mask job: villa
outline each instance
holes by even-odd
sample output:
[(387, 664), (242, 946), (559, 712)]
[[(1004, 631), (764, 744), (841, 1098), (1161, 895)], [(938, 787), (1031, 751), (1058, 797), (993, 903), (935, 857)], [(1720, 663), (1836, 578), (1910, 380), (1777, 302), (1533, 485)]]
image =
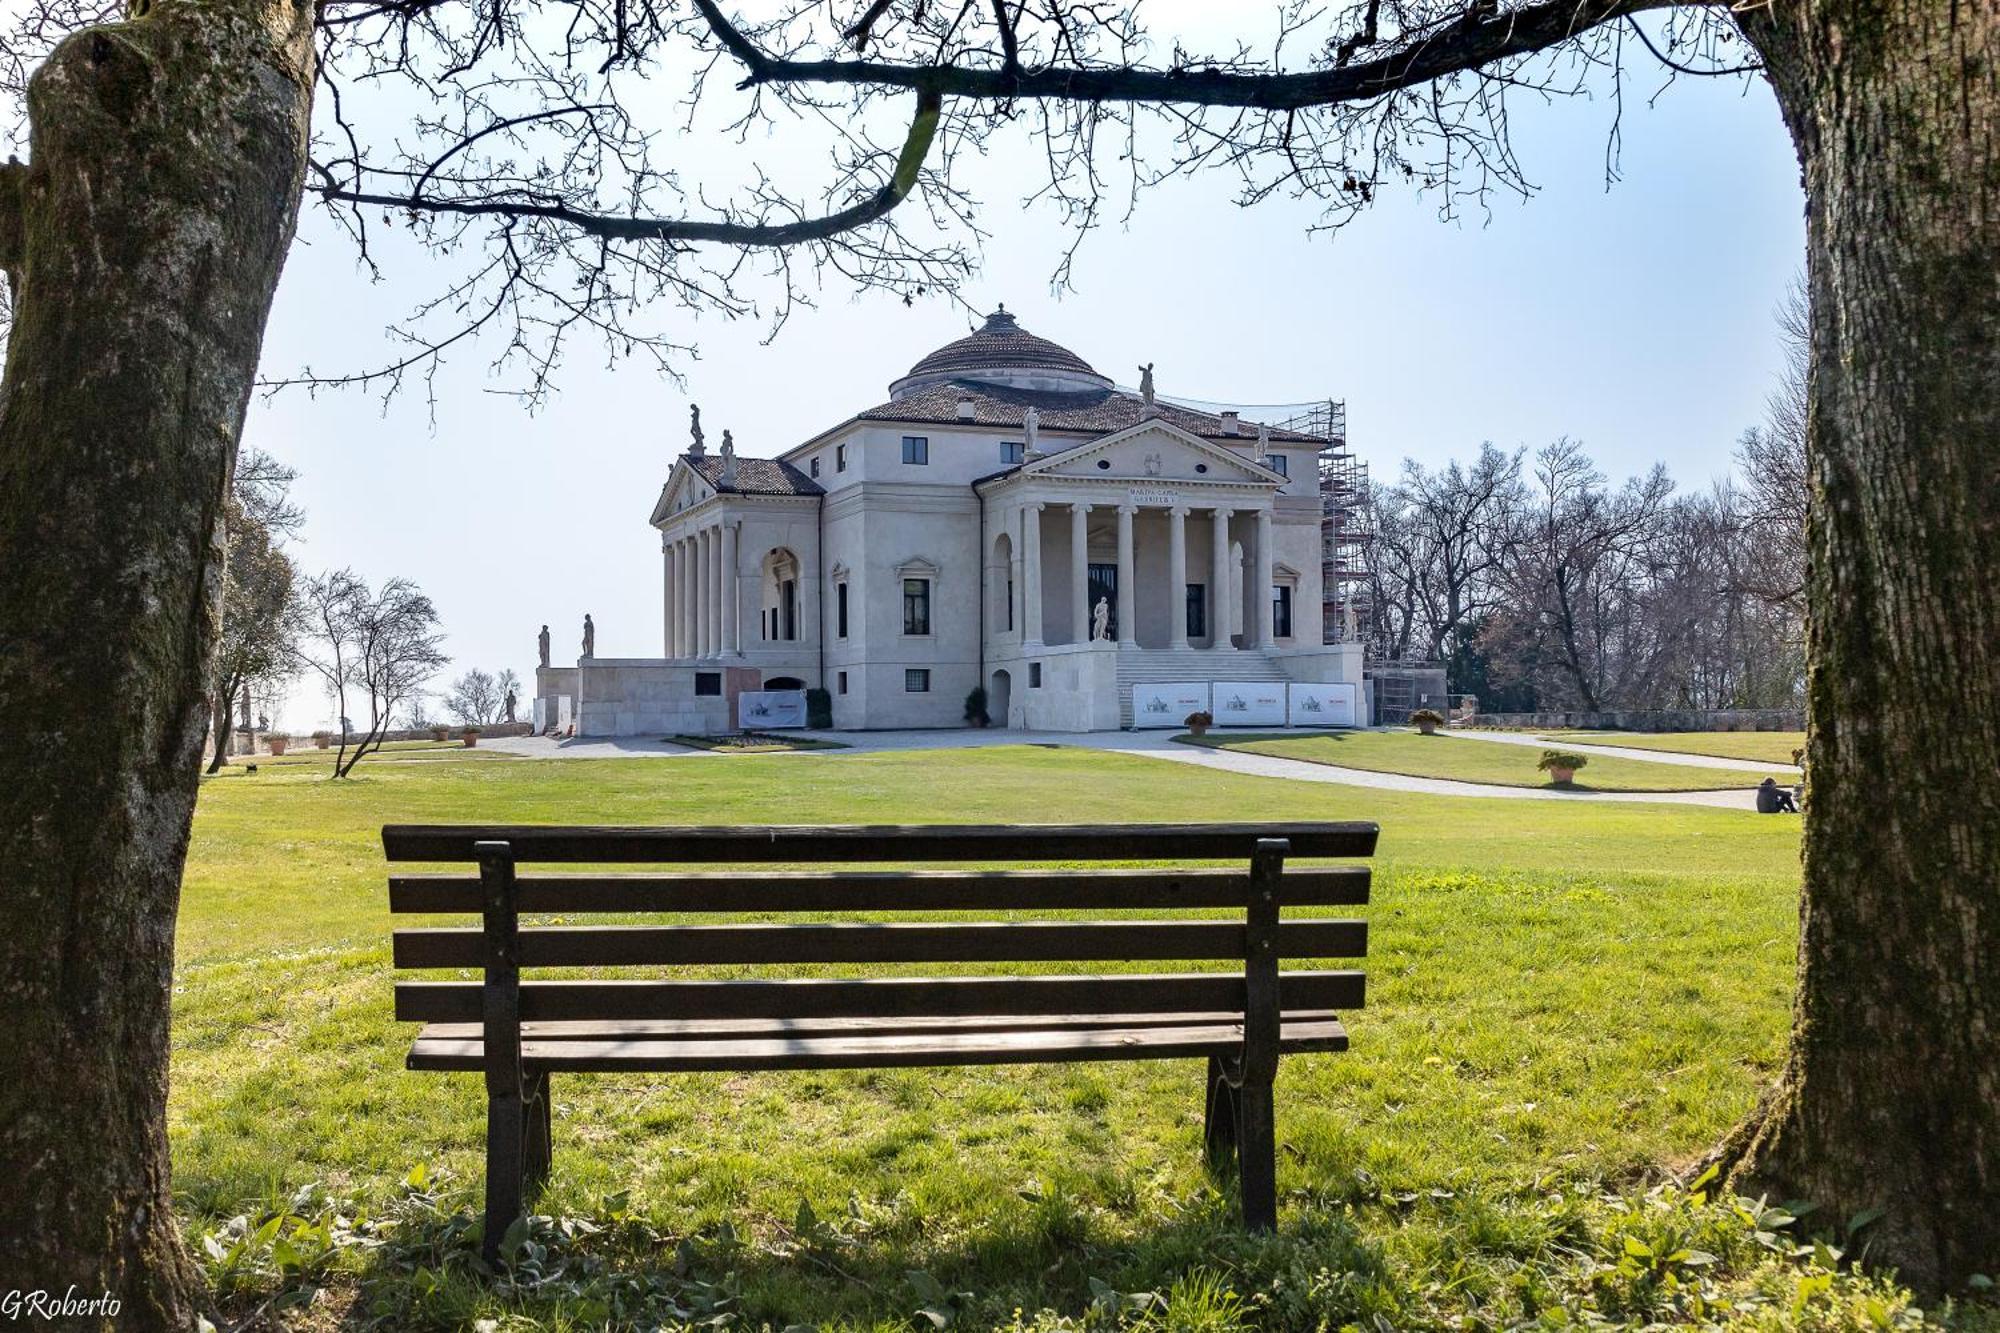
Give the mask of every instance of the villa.
[(648, 520), (662, 538), (663, 628), (660, 658), (583, 658), (538, 671), (537, 722), (591, 736), (730, 730), (742, 693), (825, 687), (837, 729), (964, 726), (970, 694), (981, 688), (993, 726), (1079, 732), (1182, 721), (1181, 702), (1214, 699), (1217, 720), (1281, 724), (1299, 709), (1352, 723), (1360, 704), (1361, 646), (1325, 619), (1320, 456), (1340, 442), (1290, 423), (1260, 423), (1157, 399), (1148, 366), (1138, 392), (1123, 391), (1074, 352), (1024, 330), (1002, 307), (977, 330), (930, 353), (887, 386), (888, 400), (847, 417), (774, 458), (737, 457), (732, 439), (710, 451), (695, 413), (691, 446), (673, 465)]

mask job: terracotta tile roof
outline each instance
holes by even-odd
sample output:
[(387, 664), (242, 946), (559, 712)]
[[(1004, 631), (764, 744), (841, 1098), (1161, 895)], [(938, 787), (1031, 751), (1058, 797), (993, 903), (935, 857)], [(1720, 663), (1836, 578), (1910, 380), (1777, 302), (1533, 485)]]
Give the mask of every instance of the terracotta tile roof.
[[(971, 399), (975, 409), (969, 425), (1021, 428), (1027, 407), (1038, 409), (1040, 430), (1105, 435), (1134, 426), (1145, 419), (1146, 406), (1140, 396), (1113, 389), (1071, 392), (1021, 389), (969, 380), (956, 380), (921, 388), (857, 414), (854, 420), (931, 424), (945, 426), (968, 424), (956, 411), (960, 400)], [(1156, 404), (1159, 419), (1189, 433), (1225, 443), (1255, 441), (1257, 423), (1242, 421), (1235, 436), (1225, 434), (1221, 416), (1162, 401)], [(1271, 438), (1276, 442), (1320, 443), (1314, 436), (1273, 428)]]
[(699, 458), (683, 456), (683, 460), (710, 485), (724, 494), (816, 496), (824, 494), (823, 488), (794, 466), (781, 460), (741, 457), (736, 460), (736, 473), (733, 483), (723, 483), (723, 460), (713, 453)]

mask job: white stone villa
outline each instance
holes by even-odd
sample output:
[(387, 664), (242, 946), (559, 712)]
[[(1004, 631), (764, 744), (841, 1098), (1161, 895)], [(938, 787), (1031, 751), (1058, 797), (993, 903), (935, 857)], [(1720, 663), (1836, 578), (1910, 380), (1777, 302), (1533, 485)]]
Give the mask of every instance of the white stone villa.
[(1135, 689), (1151, 721), (1177, 707), (1159, 685), (1212, 683), (1217, 719), (1252, 695), (1283, 715), (1288, 683), (1348, 688), (1360, 703), (1361, 645), (1325, 642), (1322, 625), (1321, 438), (1153, 399), (1150, 369), (1138, 394), (1122, 391), (1073, 352), (1023, 330), (1003, 307), (969, 335), (935, 350), (888, 386), (888, 401), (850, 416), (771, 460), (704, 448), (697, 423), (693, 447), (675, 462), (649, 518), (661, 535), (664, 579), (662, 657), (641, 659), (585, 658), (538, 672), (538, 719), (588, 735), (699, 733), (732, 729), (739, 692), (823, 686), (831, 695), (833, 726), (848, 730), (963, 726), (969, 692), (983, 686), (993, 725), (1058, 732), (1133, 726)]

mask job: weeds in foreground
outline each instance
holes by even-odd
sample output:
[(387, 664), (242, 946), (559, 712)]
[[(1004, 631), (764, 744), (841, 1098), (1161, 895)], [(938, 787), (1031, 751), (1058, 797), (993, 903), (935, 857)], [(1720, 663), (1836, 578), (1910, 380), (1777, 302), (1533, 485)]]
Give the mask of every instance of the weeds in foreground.
[(1278, 1236), (1242, 1235), (1214, 1197), (1187, 1201), (1182, 1216), (1158, 1230), (1109, 1241), (1109, 1229), (1060, 1207), (1036, 1212), (1038, 1236), (1005, 1238), (1012, 1271), (996, 1271), (975, 1253), (926, 1249), (920, 1220), (901, 1215), (904, 1200), (873, 1206), (854, 1200), (835, 1217), (802, 1203), (794, 1219), (682, 1237), (663, 1233), (622, 1195), (604, 1198), (589, 1216), (532, 1216), (509, 1229), (497, 1270), (483, 1264), (474, 1192), (417, 1168), (377, 1211), (311, 1187), (202, 1232), (198, 1248), (231, 1329), (340, 1326), (357, 1329), (772, 1329), (962, 1329), (1025, 1333), (1363, 1329), (1642, 1328), (1676, 1325), (1778, 1330), (2000, 1328), (1995, 1308), (1975, 1300), (1923, 1310), (1892, 1279), (1861, 1264), (1871, 1216), (1823, 1226), (1804, 1209), (1710, 1193), (1710, 1180), (1633, 1195), (1576, 1183), (1512, 1197), (1440, 1190), (1416, 1194), (1297, 1195)]

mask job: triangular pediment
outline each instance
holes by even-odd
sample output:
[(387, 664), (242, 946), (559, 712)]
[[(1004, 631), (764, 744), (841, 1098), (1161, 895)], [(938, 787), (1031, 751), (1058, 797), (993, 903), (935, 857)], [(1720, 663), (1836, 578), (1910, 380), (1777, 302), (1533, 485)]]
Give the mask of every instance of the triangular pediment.
[(713, 496), (716, 491), (683, 460), (676, 460), (649, 519), (650, 525), (659, 526), (671, 519), (673, 515)]
[(1159, 419), (1152, 419), (1070, 450), (1028, 463), (1019, 475), (1056, 476), (1118, 480), (1255, 483), (1281, 487), (1287, 479), (1222, 446), (1185, 431)]

